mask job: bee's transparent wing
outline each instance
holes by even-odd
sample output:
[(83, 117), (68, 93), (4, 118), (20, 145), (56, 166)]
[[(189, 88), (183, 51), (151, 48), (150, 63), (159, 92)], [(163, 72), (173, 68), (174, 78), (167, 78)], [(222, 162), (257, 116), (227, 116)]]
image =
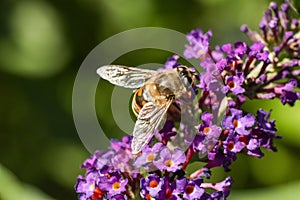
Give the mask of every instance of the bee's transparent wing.
[(112, 83), (112, 84), (128, 88), (138, 88), (144, 85), (145, 81), (146, 81), (158, 72), (157, 72), (153, 70), (143, 69), (118, 65), (108, 65), (98, 68), (97, 73), (102, 78)]
[(132, 154), (136, 154), (139, 152), (148, 144), (152, 137), (155, 133), (159, 126), (164, 124), (166, 119), (166, 113), (172, 102), (172, 100), (167, 100), (166, 103), (159, 106), (151, 102), (146, 103), (140, 111), (133, 132), (133, 138), (131, 146), (132, 150)]

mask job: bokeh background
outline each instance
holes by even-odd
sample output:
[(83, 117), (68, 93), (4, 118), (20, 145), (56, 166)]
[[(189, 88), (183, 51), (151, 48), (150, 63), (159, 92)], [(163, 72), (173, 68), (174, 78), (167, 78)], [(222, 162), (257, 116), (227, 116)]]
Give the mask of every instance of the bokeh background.
[[(270, 1), (266, 0), (180, 0), (176, 1), (168, 0), (78, 0), (71, 1), (49, 0), (2, 0), (0, 4), (0, 165), (0, 199), (6, 200), (25, 199), (77, 199), (73, 188), (78, 174), (85, 173), (78, 167), (90, 154), (84, 147), (77, 134), (72, 117), (72, 89), (76, 74), (83, 60), (92, 49), (102, 41), (115, 34), (132, 28), (152, 26), (169, 28), (185, 33), (198, 27), (205, 31), (209, 29), (213, 31), (212, 45), (221, 44), (240, 40), (248, 41), (247, 37), (239, 31), (240, 25), (247, 24), (255, 30)], [(235, 179), (233, 191), (229, 199), (296, 199), (300, 194), (300, 174), (299, 170), (300, 160), (300, 106), (299, 101), (295, 107), (283, 106), (276, 101), (255, 101), (248, 103), (245, 109), (254, 114), (259, 107), (273, 111), (271, 117), (277, 120), (278, 133), (284, 137), (276, 142), (278, 153), (265, 152), (264, 159), (256, 159), (241, 155), (232, 166), (229, 175)], [(133, 66), (149, 63), (164, 63), (170, 53), (157, 50), (146, 49), (131, 52), (119, 58), (116, 63)], [(120, 138), (123, 134), (113, 120), (110, 108), (110, 95), (105, 98), (97, 98), (97, 109), (101, 126), (110, 132), (112, 137)], [(212, 171), (217, 182), (228, 174), (224, 174), (222, 169)], [(104, 82), (106, 90), (96, 93), (111, 93), (113, 86)]]

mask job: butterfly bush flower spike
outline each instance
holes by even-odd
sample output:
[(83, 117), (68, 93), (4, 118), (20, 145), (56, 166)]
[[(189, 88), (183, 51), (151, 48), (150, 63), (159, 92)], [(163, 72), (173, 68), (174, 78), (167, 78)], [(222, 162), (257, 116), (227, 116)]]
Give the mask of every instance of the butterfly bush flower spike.
[[(203, 32), (200, 28), (193, 30), (186, 35), (187, 43), (183, 53), (186, 59), (198, 59), (198, 65), (185, 70), (179, 62), (179, 55), (174, 55), (165, 62), (165, 68), (158, 70), (160, 74), (172, 70), (178, 70), (179, 74), (192, 73), (196, 78), (196, 82), (186, 79), (184, 84), (191, 83), (190, 91), (195, 95), (185, 95), (187, 100), (172, 99), (168, 112), (161, 112), (161, 116), (168, 116), (163, 127), (155, 131), (147, 141), (149, 141), (138, 153), (132, 154), (132, 141), (139, 142), (139, 135), (125, 136), (120, 140), (111, 140), (110, 146), (107, 150), (97, 151), (80, 166), (86, 169), (85, 176), (79, 175), (75, 186), (75, 190), (80, 200), (125, 199), (144, 199), (149, 200), (160, 199), (175, 200), (186, 199), (190, 200), (225, 199), (229, 196), (233, 181), (229, 176), (216, 182), (211, 182), (209, 178), (214, 176), (212, 169), (221, 166), (226, 172), (230, 170), (231, 164), (238, 161), (238, 154), (243, 154), (253, 158), (260, 158), (264, 156), (263, 149), (276, 152), (275, 142), (282, 137), (277, 134), (276, 122), (271, 116), (271, 112), (260, 109), (253, 113), (247, 112), (242, 105), (246, 102), (256, 99), (276, 99), (281, 102), (283, 106), (294, 106), (300, 98), (300, 31), (299, 18), (294, 17), (290, 2), (286, 0), (282, 5), (272, 2), (266, 10), (258, 26), (258, 31), (253, 31), (246, 25), (241, 25), (241, 31), (247, 35), (251, 42), (239, 41), (232, 43), (211, 46), (212, 31)], [(184, 114), (184, 107), (191, 120), (181, 119)], [(145, 79), (152, 76), (153, 71), (145, 71)], [(121, 74), (133, 69), (123, 67)], [(144, 108), (145, 117), (152, 115)], [(203, 72), (195, 73), (196, 68), (201, 68)], [(103, 70), (108, 68), (103, 68), (98, 72), (104, 74)], [(195, 125), (188, 124), (195, 119)], [(147, 104), (149, 109), (156, 106)], [(194, 163), (194, 168), (188, 167)]]

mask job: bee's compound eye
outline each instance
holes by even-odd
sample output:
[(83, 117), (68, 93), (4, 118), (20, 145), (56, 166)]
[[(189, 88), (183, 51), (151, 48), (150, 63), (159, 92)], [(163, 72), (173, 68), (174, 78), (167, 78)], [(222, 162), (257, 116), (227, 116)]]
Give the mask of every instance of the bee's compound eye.
[(184, 67), (181, 66), (177, 68), (177, 72), (178, 72), (180, 76), (187, 76), (187, 69)]
[(183, 76), (183, 81), (185, 86), (190, 87), (193, 82), (192, 78), (189, 76), (185, 76), (184, 78)]
[(183, 71), (187, 69), (188, 68), (182, 65), (181, 65), (177, 67), (177, 69), (179, 72)]
[(189, 73), (187, 68), (182, 66), (180, 67), (179, 68), (178, 66), (177, 71), (181, 77), (184, 77), (189, 76)]

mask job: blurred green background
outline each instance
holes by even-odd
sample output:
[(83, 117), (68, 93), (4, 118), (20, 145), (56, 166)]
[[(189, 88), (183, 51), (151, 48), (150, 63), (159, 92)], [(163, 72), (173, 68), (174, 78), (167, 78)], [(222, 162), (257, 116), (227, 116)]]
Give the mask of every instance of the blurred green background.
[[(166, 0), (78, 0), (70, 1), (48, 0), (2, 0), (0, 4), (0, 92), (0, 199), (6, 200), (23, 199), (77, 199), (73, 188), (77, 175), (85, 172), (78, 167), (89, 155), (78, 137), (72, 118), (72, 89), (76, 74), (83, 60), (94, 47), (107, 38), (122, 31), (134, 28), (151, 26), (164, 27), (186, 33), (197, 27), (205, 31), (209, 29), (213, 31), (212, 45), (244, 40), (249, 41), (239, 30), (241, 24), (248, 24), (252, 29), (256, 29), (264, 10), (271, 1), (265, 0), (180, 0), (176, 1)], [(294, 108), (281, 105), (279, 101), (255, 101), (247, 104), (247, 110), (254, 113), (260, 107), (273, 110), (271, 117), (277, 119), (278, 133), (283, 136), (282, 140), (275, 142), (279, 153), (269, 153), (262, 159), (256, 159), (245, 156), (239, 156), (238, 161), (232, 165), (232, 172), (228, 173), (235, 179), (233, 192), (229, 199), (293, 199), (300, 194), (300, 174), (298, 168), (300, 164), (300, 130), (299, 126), (300, 116), (300, 106), (299, 101)], [(133, 66), (151, 62), (163, 63), (171, 53), (148, 49), (131, 52), (119, 58), (117, 63)], [(110, 109), (110, 100), (109, 95), (107, 99), (97, 98), (97, 112), (106, 113), (104, 117), (99, 116), (99, 120), (104, 129), (110, 131), (114, 137), (120, 137), (123, 133), (115, 126)], [(226, 176), (221, 168), (212, 172), (217, 181)], [(107, 89), (107, 95), (113, 89), (112, 85), (104, 83)]]

